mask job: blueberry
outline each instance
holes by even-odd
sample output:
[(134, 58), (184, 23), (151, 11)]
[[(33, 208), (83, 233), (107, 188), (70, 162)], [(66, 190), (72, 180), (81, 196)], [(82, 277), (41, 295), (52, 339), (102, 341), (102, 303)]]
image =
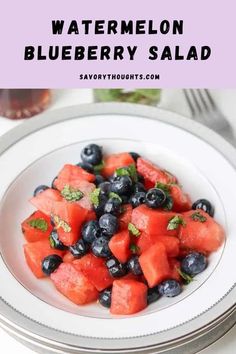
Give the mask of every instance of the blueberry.
[(53, 189), (57, 189), (55, 185), (54, 184), (54, 183), (57, 178), (57, 176), (55, 177), (54, 178), (51, 183), (51, 188)]
[(99, 174), (97, 174), (96, 173), (95, 178), (94, 184), (98, 187), (101, 183), (105, 182), (105, 178)]
[(117, 198), (113, 198), (115, 197), (108, 199), (104, 207), (104, 212), (107, 213), (113, 214), (115, 215), (119, 215), (121, 212), (122, 201)]
[(129, 202), (130, 196), (128, 195), (123, 195), (121, 196), (120, 196), (122, 200), (123, 205), (124, 204), (128, 204)]
[(56, 229), (54, 229), (51, 233), (49, 239), (51, 247), (55, 249), (62, 250), (66, 250), (69, 248), (63, 244), (59, 239), (59, 237)]
[(182, 290), (180, 284), (175, 280), (165, 280), (167, 281), (163, 281), (158, 287), (158, 290), (161, 295), (168, 297), (174, 297), (180, 294)]
[(200, 209), (204, 211), (210, 215), (212, 218), (214, 215), (214, 208), (210, 202), (208, 200), (204, 199), (201, 199), (197, 200), (197, 201), (193, 203), (192, 208), (193, 210)]
[(111, 252), (108, 245), (109, 241), (105, 236), (101, 236), (93, 241), (91, 248), (92, 253), (96, 256), (99, 257), (106, 258), (110, 256), (111, 254)]
[(98, 217), (99, 217), (104, 214), (104, 208), (107, 201), (107, 198), (104, 194), (103, 196), (100, 192), (99, 199), (99, 203), (98, 205), (94, 205), (93, 208), (97, 216)]
[(82, 239), (80, 239), (77, 243), (72, 246), (69, 247), (69, 249), (72, 255), (76, 258), (80, 258), (85, 255), (88, 251), (89, 249), (89, 245)]
[(130, 258), (127, 264), (128, 269), (135, 275), (139, 275), (143, 274), (140, 264), (139, 265), (139, 260), (138, 256), (132, 256), (134, 257)]
[(158, 286), (157, 286), (153, 288), (149, 288), (147, 294), (147, 301), (148, 305), (152, 303), (157, 301), (160, 297), (160, 292), (159, 294)]
[(83, 169), (89, 173), (93, 173), (94, 171), (93, 166), (89, 163), (85, 162), (81, 162), (76, 165), (79, 166)]
[(81, 154), (81, 158), (83, 162), (86, 162), (93, 165), (97, 165), (101, 163), (102, 159), (102, 148), (99, 146), (95, 144), (89, 144), (82, 150)]
[(48, 276), (56, 270), (63, 261), (61, 257), (55, 254), (53, 254), (44, 258), (42, 262), (42, 270), (44, 274)]
[(90, 243), (91, 243), (96, 239), (101, 236), (101, 229), (100, 229), (98, 221), (94, 220), (93, 220), (84, 224), (82, 228), (82, 237), (85, 242)]
[(98, 188), (100, 188), (100, 194), (102, 195), (106, 195), (107, 197), (111, 190), (111, 182), (107, 181), (103, 182), (98, 185)]
[(129, 194), (131, 191), (132, 193), (132, 181), (130, 177), (126, 175), (122, 176), (116, 176), (113, 181), (111, 185), (111, 191), (118, 194), (118, 195), (122, 195)]
[(166, 199), (166, 195), (161, 189), (155, 188), (151, 188), (153, 189), (149, 189), (146, 195), (146, 205), (151, 208), (158, 208), (162, 206), (165, 203)]
[(124, 276), (126, 273), (127, 275), (127, 270), (128, 270), (126, 265), (121, 263), (116, 259), (114, 258), (110, 258), (106, 263), (108, 269), (110, 274), (113, 278), (118, 278)]
[(33, 195), (34, 197), (41, 193), (49, 188), (48, 186), (44, 185), (39, 185), (34, 191)]
[(181, 271), (191, 276), (194, 276), (204, 271), (207, 266), (207, 258), (201, 253), (197, 252), (194, 252), (190, 253), (182, 260), (181, 265)]
[(142, 183), (143, 184), (145, 180), (144, 179), (144, 178), (141, 174), (137, 173), (138, 182)]
[(134, 152), (129, 152), (129, 153), (136, 163), (137, 160), (140, 156), (138, 153)]
[(99, 220), (99, 225), (102, 230), (103, 234), (107, 236), (111, 236), (115, 234), (118, 230), (118, 228), (119, 226), (117, 217), (111, 214), (105, 214), (101, 216)]
[(114, 180), (116, 176), (115, 174), (113, 175), (112, 175), (108, 178), (109, 180), (109, 182), (113, 183)]
[(107, 308), (110, 308), (111, 304), (111, 297), (112, 289), (110, 288), (108, 289), (106, 289), (102, 291), (99, 295), (99, 303), (103, 306)]
[(146, 199), (146, 193), (144, 192), (137, 192), (131, 196), (130, 201), (131, 204), (133, 208), (138, 207), (140, 205), (145, 203)]
[(146, 192), (146, 190), (143, 184), (144, 183), (138, 182), (134, 185), (133, 189), (134, 193), (139, 192)]

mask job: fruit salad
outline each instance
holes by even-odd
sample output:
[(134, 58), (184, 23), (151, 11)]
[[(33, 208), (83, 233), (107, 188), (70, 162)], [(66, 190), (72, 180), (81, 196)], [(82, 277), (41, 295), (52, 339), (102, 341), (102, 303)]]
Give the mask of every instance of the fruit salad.
[(106, 155), (102, 148), (95, 144), (89, 144), (81, 151), (81, 163), (64, 165), (52, 182), (51, 186), (41, 185), (36, 188), (30, 202), (36, 208), (35, 212), (22, 222), (22, 231), (27, 242), (24, 246), (25, 259), (31, 271), (39, 279), (47, 277), (51, 280), (57, 290), (78, 306), (96, 301), (98, 305), (109, 309), (112, 315), (130, 315), (143, 310), (150, 304), (164, 297), (177, 297), (196, 276), (205, 270), (208, 264), (208, 256), (223, 244), (225, 237), (224, 229), (214, 220), (214, 208), (210, 201), (202, 199), (192, 202), (190, 196), (185, 193), (176, 176), (162, 168), (135, 152), (123, 152), (110, 155)]

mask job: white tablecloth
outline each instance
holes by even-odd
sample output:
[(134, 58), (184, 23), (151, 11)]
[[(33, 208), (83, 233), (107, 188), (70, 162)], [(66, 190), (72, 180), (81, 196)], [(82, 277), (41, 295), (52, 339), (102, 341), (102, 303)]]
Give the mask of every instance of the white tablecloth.
[[(53, 100), (49, 109), (51, 110), (71, 105), (83, 103), (89, 103), (93, 101), (92, 90), (88, 89), (80, 90), (82, 89), (75, 89), (71, 90), (53, 90)], [(236, 132), (236, 90), (214, 90), (212, 93), (219, 107), (230, 122), (235, 132)], [(162, 96), (160, 107), (180, 113), (186, 116), (191, 115), (185, 101), (181, 90), (164, 90)], [(236, 354), (236, 326), (221, 339), (211, 346), (203, 351), (202, 354)], [(24, 346), (13, 339), (0, 328), (0, 345), (1, 349), (0, 352), (6, 354), (33, 354), (34, 352), (24, 347)], [(0, 135), (1, 135), (18, 124), (23, 123), (20, 121), (13, 121), (0, 117)]]

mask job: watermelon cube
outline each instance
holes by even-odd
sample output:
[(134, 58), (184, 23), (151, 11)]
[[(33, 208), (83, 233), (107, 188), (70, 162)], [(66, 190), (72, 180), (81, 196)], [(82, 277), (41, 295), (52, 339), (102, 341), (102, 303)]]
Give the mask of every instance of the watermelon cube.
[(130, 240), (129, 231), (124, 230), (114, 235), (109, 242), (109, 247), (113, 255), (122, 263), (128, 262), (127, 261), (131, 255), (130, 246)]
[(40, 211), (35, 211), (32, 215), (22, 222), (21, 227), (22, 227), (22, 231), (27, 242), (34, 242), (42, 240), (48, 239), (51, 232), (53, 228), (50, 222), (50, 217), (44, 214)]
[(117, 169), (123, 167), (128, 166), (132, 164), (135, 164), (135, 162), (130, 154), (126, 152), (123, 153), (113, 154), (106, 157), (105, 156), (104, 163), (104, 167), (101, 172), (102, 175), (106, 177), (113, 175), (116, 170)]
[(39, 210), (50, 217), (52, 210), (55, 201), (62, 201), (63, 198), (59, 192), (53, 189), (49, 188), (30, 199), (30, 203), (32, 204)]

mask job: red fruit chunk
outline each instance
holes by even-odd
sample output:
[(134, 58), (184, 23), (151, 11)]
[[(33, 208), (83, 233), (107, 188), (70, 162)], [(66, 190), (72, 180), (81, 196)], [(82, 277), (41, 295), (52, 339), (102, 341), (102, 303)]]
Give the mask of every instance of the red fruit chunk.
[(62, 263), (55, 272), (52, 273), (50, 277), (58, 291), (60, 292), (75, 304), (80, 305), (87, 304), (97, 300), (98, 296), (98, 292), (94, 286), (86, 277), (83, 273), (75, 268), (72, 264), (66, 263)]
[[(89, 173), (79, 166), (68, 164), (66, 164), (59, 173), (56, 180), (55, 179), (54, 184), (60, 191), (65, 187), (63, 186), (68, 185), (74, 188), (78, 188), (79, 190), (79, 182), (83, 181), (92, 182), (95, 180), (95, 175)], [(81, 184), (80, 187), (81, 189)]]
[[(215, 220), (202, 210), (192, 210), (182, 214), (186, 225), (181, 227), (179, 236), (180, 240), (180, 244), (183, 249), (191, 249), (205, 253), (206, 251), (207, 253), (215, 251), (222, 245), (225, 239), (225, 233), (221, 225), (218, 224)], [(202, 223), (201, 220), (193, 220), (194, 216), (197, 213), (205, 219)]]
[[(40, 211), (35, 211), (32, 215), (22, 222), (21, 227), (22, 227), (22, 231), (26, 240), (29, 242), (34, 242), (39, 241), (44, 239), (48, 239), (51, 232), (53, 228), (50, 222), (50, 217), (44, 214)], [(45, 222), (46, 222), (46, 230), (42, 230), (36, 227), (34, 227), (30, 225), (30, 221), (40, 219)]]
[(112, 298), (110, 312), (116, 315), (128, 315), (133, 314), (142, 310), (147, 307), (147, 286), (144, 284), (135, 280), (129, 279), (120, 279), (113, 282), (112, 293)]
[(105, 264), (105, 260), (101, 258), (99, 258), (91, 254), (87, 254), (80, 259), (74, 260), (72, 264), (76, 267), (75, 268), (82, 272), (87, 278), (95, 287), (98, 291), (101, 291), (108, 287), (112, 285), (113, 281), (113, 279), (110, 275), (108, 270)]
[(178, 236), (178, 229), (174, 230), (167, 230), (168, 222), (169, 224), (170, 219), (176, 215), (176, 213), (164, 211), (156, 210), (149, 208), (144, 204), (139, 206), (133, 210), (132, 215), (131, 222), (135, 225), (138, 230), (142, 231), (149, 235), (159, 236), (167, 235), (174, 236)]
[(75, 257), (70, 253), (72, 252), (67, 251), (64, 256), (63, 258), (63, 262), (66, 263), (72, 263), (75, 259)]
[(131, 221), (132, 211), (133, 209), (131, 205), (130, 204), (126, 204), (123, 206), (124, 210), (124, 211), (119, 217), (120, 230), (127, 230), (128, 226), (128, 225)]
[(149, 188), (154, 187), (154, 186), (156, 182), (160, 182), (165, 184), (172, 183), (177, 180), (176, 179), (176, 178), (168, 172), (167, 172), (163, 170), (159, 167), (155, 165), (151, 162), (140, 157), (140, 158), (137, 159), (137, 169), (138, 173), (142, 175), (144, 177), (145, 181), (145, 186)]
[(139, 253), (141, 254), (144, 252), (157, 242), (161, 242), (165, 246), (168, 257), (176, 257), (179, 255), (180, 243), (179, 239), (177, 237), (171, 236), (155, 236), (142, 232), (140, 236), (137, 239), (136, 245), (137, 245), (139, 249)]
[(184, 193), (179, 185), (175, 184), (170, 186), (170, 192), (171, 196), (173, 199), (173, 210), (177, 212), (183, 212), (187, 211), (191, 209), (192, 203), (190, 198), (188, 194)]
[(114, 235), (109, 242), (109, 247), (114, 256), (122, 263), (124, 263), (129, 259), (131, 254), (130, 247), (130, 239), (129, 232), (124, 230)]
[[(88, 211), (76, 203), (72, 203), (64, 201), (62, 202), (55, 202), (52, 210), (52, 214), (57, 227), (57, 230), (60, 241), (66, 246), (70, 246), (76, 243), (80, 237), (80, 233), (82, 225), (86, 219)], [(59, 218), (62, 222), (57, 223), (55, 220)]]
[(37, 242), (29, 243), (24, 245), (24, 252), (27, 264), (36, 277), (39, 278), (45, 277), (44, 273), (42, 271), (42, 262), (44, 258), (50, 255), (54, 254), (58, 255), (62, 257), (64, 253), (64, 251), (53, 249), (50, 246), (49, 240), (42, 240)]
[(87, 215), (84, 221), (84, 223), (89, 222), (87, 221), (95, 220), (97, 219), (96, 214), (93, 210), (88, 210)]
[(142, 269), (144, 275), (148, 283), (149, 287), (153, 287), (155, 286), (164, 280), (167, 279), (170, 273), (170, 268), (168, 260), (165, 246), (161, 243), (157, 242), (150, 248), (144, 252), (142, 254), (139, 258), (139, 262)]
[(104, 167), (101, 172), (102, 175), (106, 177), (113, 175), (116, 170), (117, 169), (123, 167), (128, 166), (132, 164), (135, 164), (135, 162), (130, 154), (125, 152), (125, 153), (112, 154), (112, 155), (107, 156), (104, 160)]
[(50, 216), (52, 211), (53, 206), (56, 201), (62, 201), (63, 198), (62, 197), (58, 191), (49, 188), (42, 192), (37, 195), (37, 196), (30, 199), (30, 203), (34, 205), (36, 208), (45, 214)]
[(169, 277), (167, 278), (172, 279), (173, 279), (179, 282), (183, 281), (182, 280), (179, 271), (178, 273), (178, 269), (180, 269), (180, 263), (177, 259), (173, 258), (169, 258), (170, 272)]

